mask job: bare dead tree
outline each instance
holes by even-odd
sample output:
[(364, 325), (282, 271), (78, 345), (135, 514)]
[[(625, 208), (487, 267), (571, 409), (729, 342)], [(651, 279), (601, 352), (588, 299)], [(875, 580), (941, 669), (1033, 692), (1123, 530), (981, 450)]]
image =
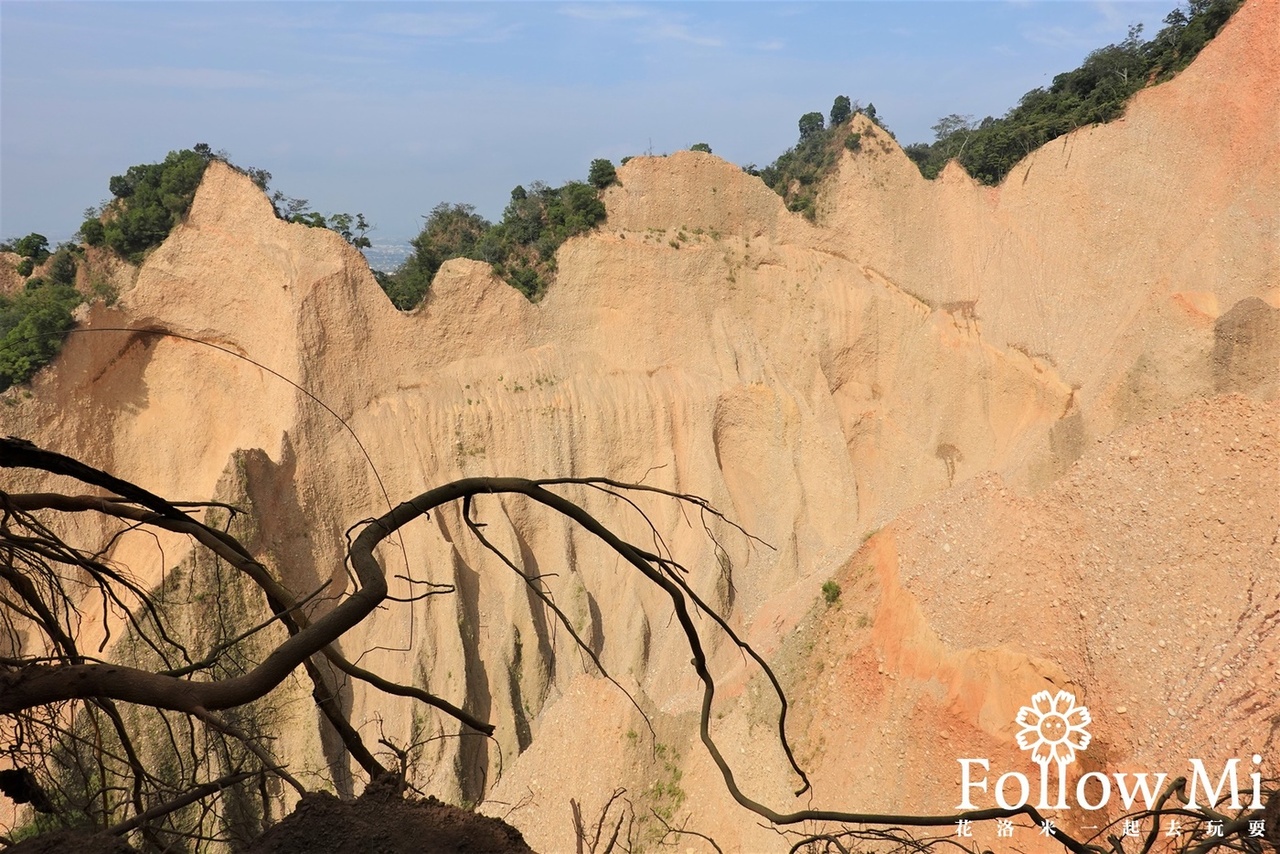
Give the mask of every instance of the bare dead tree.
[(661, 825), (664, 832), (658, 845), (666, 844), (669, 839), (676, 841), (683, 836), (701, 840), (705, 845), (718, 854), (724, 854), (723, 850), (715, 840), (710, 836), (695, 830), (689, 829), (687, 819), (681, 826), (677, 827), (668, 822), (657, 810), (651, 808), (650, 813)]
[(628, 854), (634, 849), (635, 825), (634, 807), (626, 796), (626, 788), (617, 788), (600, 810), (594, 825), (589, 825), (584, 821), (581, 804), (575, 799), (569, 799), (575, 835), (577, 854)]
[[(676, 501), (703, 517), (729, 521), (698, 496), (600, 478), (467, 478), (433, 488), (358, 526), (347, 553), (352, 590), (299, 593), (287, 589), (232, 533), (211, 523), (220, 514), (231, 522), (234, 507), (175, 503), (72, 458), (11, 438), (0, 440), (0, 467), (33, 469), (72, 478), (99, 494), (0, 492), (0, 732), (8, 740), (14, 786), (35, 806), (77, 814), (114, 833), (137, 832), (154, 847), (165, 848), (174, 838), (239, 840), (253, 833), (251, 801), (269, 818), (272, 792), (284, 783), (305, 792), (303, 778), (275, 755), (270, 734), (257, 729), (246, 709), (264, 701), (290, 675), (301, 669), (313, 686), (312, 697), (352, 757), (372, 779), (389, 773), (341, 708), (327, 668), (386, 692), (419, 700), (486, 737), (494, 727), (418, 686), (397, 683), (352, 663), (334, 644), (389, 599), (387, 576), (374, 551), (406, 525), (449, 503), (460, 502), (467, 529), (509, 569), (519, 574), (606, 678), (604, 666), (551, 599), (539, 578), (526, 575), (485, 537), (475, 506), (483, 496), (520, 496), (558, 514), (603, 543), (669, 599), (702, 687), (699, 737), (736, 802), (778, 828), (817, 826), (832, 829), (800, 836), (793, 850), (852, 850), (856, 842), (894, 843), (903, 851), (957, 844), (943, 832), (921, 835), (922, 829), (1021, 817), (1045, 827), (1044, 817), (1031, 806), (936, 815), (898, 815), (810, 809), (781, 813), (743, 794), (709, 727), (716, 687), (695, 616), (700, 615), (759, 666), (780, 703), (776, 731), (802, 795), (810, 784), (787, 739), (787, 699), (772, 669), (688, 583), (688, 570), (669, 553), (651, 522), (651, 548), (628, 542), (560, 490), (595, 490), (644, 515), (632, 496), (645, 493)], [(198, 646), (182, 633), (164, 600), (108, 558), (111, 543), (124, 531), (165, 531), (186, 535), (200, 548), (213, 572), (228, 568), (240, 584), (263, 600), (271, 617), (246, 626), (228, 626)], [(1169, 804), (1183, 791), (1177, 784), (1164, 793), (1151, 816), (1177, 814), (1224, 831), (1188, 840), (1187, 852), (1262, 851), (1250, 815), (1231, 816)], [(58, 519), (78, 513), (96, 514), (120, 527), (107, 544), (80, 547), (64, 541)], [(1050, 824), (1048, 834), (1073, 853), (1118, 854), (1152, 850), (1154, 840), (1130, 849), (1120, 837), (1080, 841)], [(607, 834), (606, 818), (615, 795), (590, 831), (575, 811), (579, 843), (619, 847), (622, 822)], [(161, 742), (173, 767), (160, 773), (139, 755), (139, 733), (145, 729), (147, 742)], [(94, 609), (107, 635), (93, 651), (80, 647), (88, 607)], [(114, 627), (123, 626), (125, 654), (102, 659)], [(406, 766), (405, 748), (385, 743), (400, 774)], [(176, 812), (199, 810), (196, 821), (173, 821)], [(207, 816), (215, 815), (223, 837), (211, 835)], [(692, 831), (667, 825), (678, 836)], [(316, 608), (322, 592), (329, 608)]]

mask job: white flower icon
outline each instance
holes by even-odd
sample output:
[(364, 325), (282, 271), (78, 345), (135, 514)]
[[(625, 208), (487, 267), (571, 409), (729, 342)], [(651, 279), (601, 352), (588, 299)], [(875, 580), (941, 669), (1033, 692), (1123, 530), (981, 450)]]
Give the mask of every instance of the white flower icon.
[(1022, 750), (1030, 750), (1034, 761), (1046, 765), (1051, 759), (1063, 767), (1074, 760), (1075, 751), (1087, 748), (1092, 735), (1084, 728), (1092, 722), (1087, 708), (1082, 705), (1077, 706), (1075, 695), (1065, 691), (1059, 691), (1052, 697), (1048, 691), (1040, 691), (1032, 697), (1031, 704), (1020, 709), (1015, 721), (1024, 728), (1015, 737)]

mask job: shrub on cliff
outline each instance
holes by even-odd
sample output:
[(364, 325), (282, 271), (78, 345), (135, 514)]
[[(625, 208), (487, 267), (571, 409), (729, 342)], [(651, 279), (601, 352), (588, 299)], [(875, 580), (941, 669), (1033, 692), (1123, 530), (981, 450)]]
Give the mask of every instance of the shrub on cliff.
[(852, 104), (849, 98), (844, 95), (839, 95), (834, 101), (830, 113), (830, 123), (832, 127), (842, 124), (850, 119), (852, 115)]
[(819, 112), (810, 112), (803, 115), (800, 119), (798, 125), (799, 125), (800, 139), (802, 142), (817, 134), (821, 133), (824, 129), (824, 120), (823, 115)]
[(301, 212), (284, 218), (291, 222), (306, 225), (310, 227), (326, 228), (336, 233), (352, 246), (358, 249), (370, 248), (373, 242), (366, 236), (371, 227), (362, 213), (352, 214), (341, 212), (326, 216), (314, 211)]
[(78, 264), (78, 248), (70, 244), (62, 244), (51, 257), (48, 269), (48, 278), (57, 285), (74, 286)]
[(472, 205), (441, 203), (431, 210), (421, 233), (411, 242), (413, 252), (394, 274), (383, 277), (380, 282), (393, 303), (402, 310), (411, 309), (419, 303), (425, 295), (437, 271), (446, 259), (461, 257), (475, 257), (477, 245), (493, 225), (476, 213)]
[[(105, 245), (134, 263), (140, 262), (147, 251), (160, 244), (188, 212), (209, 162), (218, 160), (243, 173), (265, 192), (272, 177), (270, 172), (259, 168), (235, 166), (226, 151), (214, 152), (208, 144), (198, 143), (193, 148), (170, 152), (162, 163), (131, 166), (124, 174), (113, 176), (108, 185), (113, 197), (103, 210), (89, 209), (78, 233), (85, 243), (94, 246)], [(356, 248), (366, 248), (372, 244), (366, 235), (371, 227), (362, 214), (335, 213), (326, 216), (309, 209), (305, 199), (292, 199), (277, 191), (270, 196), (277, 215), (289, 221), (335, 231)]]
[(607, 159), (595, 159), (591, 163), (588, 175), (588, 182), (598, 189), (602, 190), (617, 182), (616, 171), (611, 161)]
[(105, 240), (105, 228), (96, 211), (92, 211), (82, 224), (78, 235), (84, 243), (90, 246), (101, 246)]
[(84, 299), (70, 284), (36, 278), (29, 281), (25, 289), (12, 296), (0, 295), (0, 391), (27, 380), (41, 367), (50, 361), (59, 350), (65, 333), (75, 325), (71, 313)]
[(34, 232), (24, 237), (0, 243), (0, 251), (13, 253), (19, 255), (21, 259), (16, 266), (17, 273), (24, 278), (31, 276), (36, 265), (43, 263), (50, 255), (47, 238), (43, 235)]
[[(286, 221), (311, 227), (326, 228), (337, 233), (349, 244), (358, 249), (370, 248), (373, 242), (366, 236), (372, 228), (363, 213), (351, 214), (343, 212), (324, 215), (311, 209), (307, 200), (288, 196), (276, 189), (269, 196), (276, 216)], [(272, 175), (264, 170), (247, 170), (247, 174), (266, 192)]]
[(606, 219), (606, 209), (598, 194), (608, 176), (601, 164), (607, 164), (616, 181), (616, 173), (608, 160), (593, 161), (589, 183), (570, 181), (557, 188), (540, 182), (514, 188), (500, 223), (489, 223), (469, 205), (442, 203), (432, 210), (421, 233), (412, 242), (413, 252), (395, 272), (377, 279), (394, 304), (403, 311), (413, 308), (422, 300), (441, 264), (452, 258), (470, 258), (491, 264), (497, 274), (532, 301), (540, 298), (554, 277), (556, 251), (570, 237), (590, 230)]
[(208, 163), (215, 158), (205, 145), (200, 152), (188, 149), (170, 152), (163, 162), (156, 164), (141, 164), (130, 167), (124, 174), (113, 176), (108, 183), (114, 200), (108, 204), (104, 218), (89, 216), (81, 228), (81, 234), (90, 245), (104, 244), (134, 263), (140, 262), (147, 251), (161, 243), (188, 211)]
[(0, 251), (12, 252), (37, 264), (43, 263), (50, 255), (47, 238), (43, 235), (33, 232), (21, 238), (0, 243)]
[(49, 262), (45, 275), (28, 279), (23, 290), (11, 296), (0, 295), (0, 392), (25, 381), (56, 355), (66, 332), (75, 325), (70, 312), (85, 299), (74, 289), (79, 253), (78, 247), (63, 243), (51, 256), (45, 236), (33, 233), (19, 240), (0, 244), (0, 249), (24, 255), (16, 270), (24, 278), (31, 276), (37, 264)]
[[(1017, 162), (1044, 144), (1082, 126), (1110, 121), (1121, 116), (1128, 99), (1142, 87), (1166, 80), (1185, 68), (1231, 17), (1244, 0), (1190, 0), (1187, 13), (1176, 7), (1164, 20), (1165, 26), (1152, 41), (1141, 41), (1142, 26), (1132, 26), (1125, 41), (1092, 51), (1078, 69), (1057, 75), (1049, 88), (1030, 90), (1003, 118), (987, 117), (980, 122), (954, 113), (934, 124), (935, 142), (910, 144), (903, 149), (927, 178), (934, 179), (951, 159), (957, 159), (970, 175), (986, 184), (998, 184)], [(814, 218), (818, 185), (837, 164), (840, 146), (835, 144), (836, 137), (855, 155), (863, 149), (861, 136), (836, 129), (860, 112), (892, 136), (870, 103), (865, 109), (841, 94), (832, 104), (830, 126), (824, 126), (822, 113), (808, 112), (799, 119), (799, 142), (762, 170), (750, 164), (745, 171), (758, 176), (786, 201), (788, 209)]]
[(750, 166), (746, 171), (757, 175), (786, 201), (789, 210), (800, 213), (812, 220), (815, 216), (818, 185), (838, 164), (841, 146), (847, 146), (849, 135), (846, 128), (841, 127), (856, 113), (864, 113), (872, 118), (871, 107), (866, 110), (842, 94), (836, 98), (831, 109), (832, 125), (826, 128), (821, 112), (809, 112), (800, 117), (798, 124), (799, 139), (796, 145), (782, 154), (773, 164), (758, 170)]
[(606, 210), (596, 189), (588, 184), (571, 180), (557, 189), (536, 181), (526, 190), (517, 186), (499, 224), (492, 227), (479, 244), (475, 257), (493, 264), (496, 273), (531, 300), (539, 300), (554, 277), (556, 252), (562, 244), (572, 236), (591, 230), (605, 220)]

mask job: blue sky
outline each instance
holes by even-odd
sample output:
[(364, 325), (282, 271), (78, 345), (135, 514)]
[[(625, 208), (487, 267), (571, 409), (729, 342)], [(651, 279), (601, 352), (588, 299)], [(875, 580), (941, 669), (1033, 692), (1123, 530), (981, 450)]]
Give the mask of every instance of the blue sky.
[(1133, 22), (1152, 36), (1176, 1), (1120, 2), (1069, 0), (765, 3), (414, 3), (6, 2), (0, 3), (0, 238), (38, 231), (55, 240), (71, 237), (85, 208), (106, 199), (109, 176), (201, 141), (229, 152), (234, 162), (271, 171), (272, 186), (323, 211), (363, 212), (374, 225), (377, 242), (402, 240), (418, 232), (424, 214), (441, 201), (473, 203), (486, 217), (498, 218), (515, 184), (584, 178), (592, 158), (670, 152), (703, 141), (731, 162), (768, 164), (796, 140), (798, 116), (812, 109), (827, 113), (836, 94), (871, 103), (902, 143), (931, 140), (930, 126), (945, 114), (1001, 115), (1026, 91), (1077, 65), (1090, 50), (1122, 39)]

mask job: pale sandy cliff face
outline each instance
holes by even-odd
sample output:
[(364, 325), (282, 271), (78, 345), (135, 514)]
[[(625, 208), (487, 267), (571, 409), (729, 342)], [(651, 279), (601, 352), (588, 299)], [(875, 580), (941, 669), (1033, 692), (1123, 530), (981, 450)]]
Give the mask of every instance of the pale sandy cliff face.
[(22, 259), (17, 253), (3, 252), (0, 256), (0, 295), (11, 295), (17, 292), (23, 287), (24, 279), (16, 270)]
[[(115, 308), (94, 307), (84, 328), (165, 329), (245, 356), (295, 381), (345, 419), (370, 458), (331, 414), (265, 369), (193, 341), (109, 331), (73, 335), (58, 363), (0, 411), (0, 430), (80, 457), (174, 499), (211, 499), (225, 471), (238, 466), (259, 520), (263, 558), (299, 591), (345, 577), (343, 531), (395, 502), (461, 475), (606, 476), (700, 494), (773, 548), (754, 545), (719, 524), (720, 557), (699, 525), (666, 502), (644, 504), (672, 551), (693, 570), (691, 583), (777, 665), (793, 698), (797, 750), (815, 778), (813, 801), (795, 801), (760, 682), (725, 643), (716, 647), (712, 669), (725, 680), (712, 724), (747, 792), (773, 806), (949, 813), (959, 801), (957, 756), (989, 756), (993, 769), (1033, 767), (1014, 741), (1014, 716), (1037, 690), (1071, 690), (1094, 711), (1094, 741), (1075, 770), (1184, 770), (1186, 756), (1280, 758), (1272, 717), (1280, 689), (1280, 473), (1277, 396), (1280, 355), (1280, 3), (1250, 2), (1184, 75), (1140, 94), (1123, 120), (1061, 138), (1024, 161), (1000, 188), (979, 187), (954, 167), (928, 183), (884, 133), (844, 159), (814, 225), (790, 213), (759, 180), (708, 154), (632, 159), (606, 194), (607, 225), (562, 247), (556, 285), (534, 306), (476, 261), (445, 264), (424, 307), (402, 315), (387, 302), (359, 254), (330, 232), (280, 222), (248, 178), (213, 163), (185, 223), (146, 260)], [(404, 533), (413, 576), (457, 585), (457, 593), (381, 610), (342, 642), (366, 667), (428, 688), (497, 724), (497, 741), (438, 739), (421, 750), (415, 780), (428, 791), (506, 815), (540, 851), (571, 847), (570, 797), (597, 811), (616, 786), (627, 786), (640, 812), (665, 805), (729, 849), (787, 849), (731, 801), (696, 739), (697, 686), (663, 600), (588, 539), (518, 501), (480, 502), (489, 537), (550, 579), (557, 601), (655, 721), (665, 760), (627, 697), (589, 671), (518, 580), (463, 534), (457, 510), (439, 512)], [(451, 725), (418, 707), (355, 687), (353, 720), (402, 743)], [(281, 748), (296, 767), (325, 768), (329, 760), (303, 686), (291, 683)], [(155, 582), (186, 546), (124, 538), (112, 556)], [(598, 496), (584, 498), (627, 537), (650, 541), (639, 520)], [(844, 592), (829, 608), (818, 591), (831, 578)], [(1060, 823), (1078, 829), (1091, 817), (1071, 812)], [(674, 767), (684, 800), (669, 795)]]

